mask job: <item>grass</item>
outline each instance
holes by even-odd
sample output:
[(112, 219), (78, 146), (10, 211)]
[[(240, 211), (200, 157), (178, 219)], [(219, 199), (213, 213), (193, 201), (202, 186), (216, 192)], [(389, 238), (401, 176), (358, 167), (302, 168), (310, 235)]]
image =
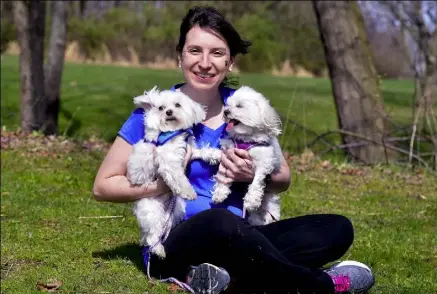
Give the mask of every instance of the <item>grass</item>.
[[(28, 145), (2, 150), (1, 157), (1, 289), (2, 293), (39, 293), (35, 283), (53, 280), (63, 281), (59, 293), (168, 293), (167, 285), (158, 285), (151, 288), (143, 272), (136, 221), (131, 212), (131, 204), (99, 203), (93, 200), (91, 192), (95, 173), (105, 153), (100, 151), (85, 151), (80, 148), (67, 149), (60, 144), (51, 147), (46, 144)], [(308, 152), (290, 159), (293, 177), (292, 188), (282, 195), (283, 216), (288, 217), (312, 213), (338, 213), (350, 217), (355, 227), (355, 242), (344, 258), (363, 261), (374, 269), (377, 282), (371, 294), (429, 294), (437, 292), (437, 182), (435, 176), (421, 169), (413, 171), (394, 166), (363, 167), (349, 164), (341, 159), (325, 162)], [(178, 82), (181, 77), (177, 72), (113, 67), (67, 64), (63, 80), (62, 97), (61, 132), (79, 140), (95, 135), (110, 141), (132, 109), (132, 96), (156, 84), (164, 88)], [(293, 102), (291, 117), (317, 132), (336, 127), (329, 81), (322, 79), (275, 78), (265, 75), (242, 75), (240, 83), (252, 85), (268, 94), (277, 108), (285, 113), (289, 104), (288, 99)], [(13, 130), (18, 126), (18, 83), (17, 58), (5, 57), (2, 61), (1, 76), (2, 106), (1, 114), (2, 124)], [(411, 85), (403, 81), (384, 81), (383, 86), (388, 106), (392, 108), (399, 120), (408, 119), (409, 107), (404, 101), (409, 98)], [(286, 140), (297, 141), (298, 129), (290, 127)], [(124, 216), (116, 219), (82, 219), (81, 216), (107, 216)]]

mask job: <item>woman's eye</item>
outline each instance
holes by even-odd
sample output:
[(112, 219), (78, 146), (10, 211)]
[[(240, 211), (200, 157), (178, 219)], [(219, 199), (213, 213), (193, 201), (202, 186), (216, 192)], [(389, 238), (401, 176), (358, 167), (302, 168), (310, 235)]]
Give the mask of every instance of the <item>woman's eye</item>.
[(163, 105), (162, 107), (161, 105), (158, 109), (161, 111), (164, 109)]
[(178, 108), (182, 106), (178, 103), (176, 103), (175, 106), (176, 107)]
[(215, 56), (223, 56), (225, 53), (221, 51), (217, 51), (213, 53)]
[(199, 50), (197, 49), (190, 49), (189, 52), (194, 54), (199, 53)]

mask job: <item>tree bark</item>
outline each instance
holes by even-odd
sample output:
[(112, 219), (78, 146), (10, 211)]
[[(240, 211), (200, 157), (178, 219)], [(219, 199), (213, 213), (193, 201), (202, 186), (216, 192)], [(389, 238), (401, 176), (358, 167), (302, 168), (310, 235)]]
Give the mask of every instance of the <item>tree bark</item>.
[(86, 8), (86, 0), (81, 0), (79, 1), (80, 7), (80, 15), (81, 19), (85, 18)]
[(44, 59), (44, 41), (45, 25), (46, 3), (43, 1), (14, 1), (14, 16), (17, 32), (17, 38), (20, 48), (20, 76), (21, 104), (20, 102), (21, 130), (27, 132), (35, 130), (40, 130), (43, 126), (45, 119), (45, 109), (46, 101), (44, 91), (44, 71), (43, 67)]
[(53, 1), (51, 4), (51, 33), (45, 70), (45, 91), (47, 99), (46, 116), (46, 121), (44, 133), (48, 135), (57, 134), (58, 130), (58, 114), (60, 107), (60, 90), (62, 78), (62, 74), (64, 65), (64, 58), (66, 45), (67, 31), (67, 18), (68, 2), (64, 1)]
[[(321, 40), (324, 46), (325, 57), (328, 66), (340, 129), (360, 135), (374, 141), (383, 142), (384, 134), (386, 129), (382, 95), (378, 85), (378, 78), (372, 58), (363, 20), (357, 1), (313, 1), (313, 6), (316, 16)], [(377, 144), (369, 144), (361, 147), (346, 149), (345, 151), (351, 159), (358, 160), (368, 164), (373, 164), (387, 159), (386, 148)], [(352, 145), (358, 144), (363, 141), (356, 137), (346, 135), (342, 135), (343, 144)]]

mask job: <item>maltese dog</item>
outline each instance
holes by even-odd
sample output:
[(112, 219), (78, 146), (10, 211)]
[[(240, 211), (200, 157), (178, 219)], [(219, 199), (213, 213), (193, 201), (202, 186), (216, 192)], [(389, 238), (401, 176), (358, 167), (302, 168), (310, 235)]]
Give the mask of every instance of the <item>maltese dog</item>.
[[(279, 116), (269, 102), (262, 94), (247, 86), (243, 86), (235, 91), (233, 95), (228, 98), (227, 105), (224, 110), (224, 116), (227, 126), (228, 138), (220, 140), (222, 149), (237, 148), (247, 150), (253, 160), (254, 178), (248, 187), (248, 190), (244, 197), (243, 218), (247, 209), (249, 223), (256, 225), (264, 225), (280, 219), (280, 200), (278, 195), (265, 191), (265, 186), (266, 178), (272, 173), (279, 171), (281, 164), (281, 150), (277, 137), (281, 132), (281, 121)], [(224, 201), (231, 192), (230, 188), (231, 184), (225, 184), (217, 182), (214, 187), (212, 195), (212, 199), (214, 203), (219, 203)], [(215, 159), (220, 158), (220, 152), (209, 150), (208, 155), (214, 157)], [(202, 156), (193, 152), (193, 156), (202, 157)], [(203, 152), (203, 158), (208, 153)]]
[(140, 141), (133, 146), (133, 151), (128, 160), (127, 167), (127, 177), (132, 184), (146, 186), (160, 176), (171, 190), (171, 192), (161, 195), (143, 198), (135, 202), (133, 210), (134, 214), (137, 218), (140, 229), (140, 243), (145, 246), (150, 246), (150, 251), (161, 258), (165, 258), (165, 252), (162, 242), (172, 227), (182, 221), (185, 215), (185, 200), (192, 200), (196, 198), (197, 194), (185, 174), (184, 163), (188, 144), (194, 147), (194, 137), (192, 133), (192, 126), (203, 121), (206, 115), (205, 110), (201, 105), (195, 102), (183, 93), (169, 90), (160, 91), (154, 88), (140, 96), (134, 98), (135, 105), (144, 109), (145, 131), (144, 141)]

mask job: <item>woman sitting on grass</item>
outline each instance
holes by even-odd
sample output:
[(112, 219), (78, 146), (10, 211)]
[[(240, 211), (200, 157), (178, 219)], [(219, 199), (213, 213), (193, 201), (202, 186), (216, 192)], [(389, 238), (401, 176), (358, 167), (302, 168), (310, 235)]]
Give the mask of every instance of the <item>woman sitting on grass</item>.
[[(260, 227), (251, 226), (242, 216), (244, 190), (253, 178), (250, 156), (246, 150), (232, 149), (222, 154), (220, 166), (212, 166), (197, 160), (189, 161), (190, 151), (187, 156), (187, 175), (198, 195), (196, 200), (187, 202), (187, 219), (172, 229), (164, 244), (167, 257), (163, 260), (153, 256), (144, 260), (146, 266), (150, 263), (152, 276), (159, 278), (173, 278), (183, 281), (197, 293), (219, 293), (226, 289), (238, 293), (362, 293), (373, 286), (374, 278), (370, 269), (362, 263), (351, 261), (340, 262), (328, 268), (322, 268), (325, 264), (335, 261), (343, 256), (353, 242), (354, 232), (351, 222), (343, 216), (330, 214), (301, 216), (282, 220)], [(207, 107), (207, 118), (192, 129), (198, 143), (209, 143), (211, 147), (219, 148), (219, 138), (226, 133), (226, 124), (223, 118), (223, 107), (234, 90), (225, 86), (226, 76), (231, 69), (238, 54), (246, 54), (251, 43), (243, 40), (230, 23), (215, 9), (208, 7), (197, 7), (189, 10), (180, 27), (180, 37), (177, 49), (180, 67), (186, 82), (173, 86), (172, 91), (181, 91), (197, 102)], [(99, 169), (94, 184), (94, 195), (98, 201), (127, 202), (166, 193), (170, 190), (161, 179), (146, 188), (131, 185), (126, 177), (126, 165), (134, 144), (143, 139), (144, 129), (143, 111), (137, 108), (125, 122)], [(279, 173), (272, 174), (266, 188), (278, 193), (286, 191), (290, 184), (290, 169), (283, 157)], [(211, 193), (215, 180), (224, 182), (233, 181), (232, 194), (223, 204), (216, 205), (211, 202)], [(146, 246), (143, 255), (148, 258)], [(218, 172), (217, 179), (212, 177)]]

